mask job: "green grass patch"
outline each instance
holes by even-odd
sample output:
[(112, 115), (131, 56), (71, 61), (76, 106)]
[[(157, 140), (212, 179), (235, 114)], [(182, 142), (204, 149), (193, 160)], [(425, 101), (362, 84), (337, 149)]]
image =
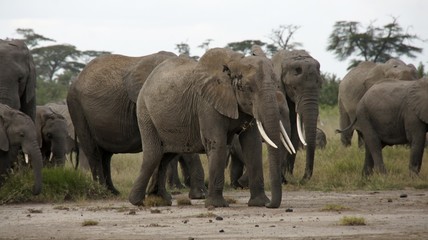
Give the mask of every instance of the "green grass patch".
[(170, 204), (165, 200), (159, 196), (152, 195), (148, 195), (144, 200), (144, 206), (147, 207), (165, 206), (170, 206)]
[(111, 195), (107, 189), (96, 182), (87, 174), (70, 168), (45, 168), (42, 170), (43, 182), (41, 194), (34, 196), (31, 191), (33, 185), (34, 179), (32, 171), (29, 169), (23, 169), (9, 176), (7, 180), (0, 190), (0, 204), (30, 202), (55, 202), (74, 201), (90, 199), (100, 199), (105, 198)]
[(362, 217), (348, 216), (344, 216), (344, 217), (340, 219), (340, 225), (347, 226), (361, 226), (366, 225), (365, 219)]

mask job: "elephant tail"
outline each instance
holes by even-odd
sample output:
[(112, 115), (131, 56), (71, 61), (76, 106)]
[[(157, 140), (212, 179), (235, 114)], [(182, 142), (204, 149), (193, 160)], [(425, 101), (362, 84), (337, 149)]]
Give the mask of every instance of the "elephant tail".
[(351, 129), (355, 124), (357, 120), (357, 118), (355, 118), (351, 124), (344, 129), (336, 129), (335, 132), (338, 133), (342, 133), (347, 131)]

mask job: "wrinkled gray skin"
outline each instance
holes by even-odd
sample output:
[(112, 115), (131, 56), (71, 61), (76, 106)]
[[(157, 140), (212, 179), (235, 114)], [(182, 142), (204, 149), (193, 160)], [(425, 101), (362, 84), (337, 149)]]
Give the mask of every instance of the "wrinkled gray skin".
[(35, 122), (36, 110), (36, 97), (35, 93), (36, 87), (36, 74), (32, 56), (29, 50), (23, 41), (19, 40), (0, 40), (0, 103), (5, 104), (26, 114)]
[[(183, 155), (178, 155), (171, 160), (170, 163), (167, 168), (167, 183), (170, 188), (174, 188), (181, 189), (185, 188), (185, 186), (190, 187), (190, 181), (189, 164), (191, 160), (192, 162), (192, 154), (187, 155), (185, 154), (181, 154)], [(183, 179), (183, 183), (181, 182), (178, 171), (178, 164), (180, 163), (181, 170)], [(195, 153), (195, 157), (199, 157), (199, 155)]]
[(67, 123), (64, 117), (47, 106), (37, 106), (36, 109), (36, 122), (35, 122), (39, 144), (41, 147), (41, 151), (45, 167), (46, 166), (64, 166), (66, 158), (67, 148), (68, 134), (67, 127)]
[(86, 156), (82, 149), (80, 149), (78, 141), (75, 141), (75, 132), (71, 117), (69, 113), (67, 104), (65, 100), (64, 101), (53, 103), (45, 104), (55, 112), (62, 115), (66, 119), (67, 129), (68, 134), (66, 138), (66, 154), (70, 154), (70, 158), (73, 163), (72, 156), (74, 152), (77, 160), (76, 164), (79, 169), (86, 170), (90, 171), (90, 167)]
[[(234, 135), (240, 132), (239, 138), (250, 177), (250, 198), (248, 205), (253, 206), (280, 207), (282, 195), (280, 171), (281, 157), (285, 150), (280, 141), (279, 112), (275, 95), (276, 89), (276, 81), (271, 62), (266, 58), (251, 56), (245, 58), (240, 54), (228, 49), (215, 48), (207, 51), (198, 62), (186, 57), (177, 57), (166, 60), (153, 71), (140, 91), (137, 103), (137, 117), (144, 148), (143, 160), (140, 172), (130, 193), (129, 200), (133, 205), (143, 205), (149, 180), (155, 168), (159, 165), (159, 193), (162, 198), (171, 204), (171, 197), (165, 188), (165, 173), (168, 162), (178, 153), (206, 153), (209, 160), (209, 180), (208, 193), (205, 204), (207, 206), (224, 207), (228, 205), (223, 196), (224, 178), (227, 156), (227, 146)], [(264, 191), (262, 164), (262, 145), (254, 118), (261, 122), (268, 136), (278, 148), (268, 147), (270, 166), (272, 197), (270, 203)]]
[(366, 153), (363, 174), (368, 175), (372, 174), (373, 170), (382, 173), (386, 173), (382, 155), (382, 148), (387, 145), (410, 144), (410, 156), (409, 169), (412, 174), (418, 174), (421, 167), (426, 137), (428, 130), (428, 78), (412, 81), (400, 81), (396, 80), (386, 81), (377, 84), (370, 88), (363, 97), (357, 106), (355, 128), (358, 131), (362, 134), (365, 144)]
[[(87, 156), (93, 178), (103, 184), (114, 193), (119, 194), (112, 182), (110, 164), (112, 155), (118, 153), (136, 153), (142, 151), (142, 144), (136, 117), (136, 102), (140, 88), (146, 79), (155, 67), (166, 59), (176, 56), (175, 54), (167, 52), (161, 52), (142, 57), (130, 57), (119, 55), (106, 55), (95, 58), (85, 67), (70, 87), (67, 98), (67, 103), (69, 111), (81, 148)], [(206, 195), (199, 186), (191, 186), (195, 189), (189, 192), (189, 198), (202, 198)], [(192, 173), (199, 177), (199, 173)], [(200, 185), (204, 184), (202, 178)]]
[[(323, 80), (320, 74), (320, 65), (318, 61), (312, 57), (304, 50), (295, 50), (291, 51), (285, 50), (281, 50), (272, 57), (272, 61), (275, 73), (278, 77), (280, 81), (280, 89), (285, 93), (290, 113), (291, 139), (295, 149), (297, 150), (299, 145), (299, 139), (297, 131), (297, 113), (300, 115), (307, 145), (305, 148), (306, 152), (306, 164), (305, 171), (302, 182), (309, 180), (312, 176), (315, 156), (316, 136), (317, 122), (319, 111), (318, 107), (320, 90)], [(291, 154), (287, 152), (285, 157), (284, 172), (289, 174), (293, 174), (295, 159), (297, 154)]]
[[(352, 123), (355, 119), (357, 105), (360, 100), (368, 90), (371, 87), (375, 84), (388, 78), (390, 79), (407, 80), (413, 80), (417, 79), (417, 70), (413, 64), (406, 64), (402, 61), (398, 59), (391, 59), (384, 63), (376, 63), (368, 61), (362, 62), (357, 66), (348, 72), (340, 83), (339, 87), (338, 100), (340, 119), (340, 128), (344, 129)], [(354, 128), (352, 128), (347, 131), (341, 133), (341, 141), (344, 146), (350, 146)], [(363, 143), (359, 141), (360, 147)]]
[(4, 104), (0, 104), (0, 187), (4, 182), (5, 178), (10, 170), (16, 158), (19, 147), (21, 147), (24, 154), (28, 154), (29, 158), (34, 174), (34, 179), (33, 194), (37, 195), (41, 192), (42, 186), (42, 166), (43, 168), (42, 158), (37, 138), (36, 129), (34, 123), (29, 116)]

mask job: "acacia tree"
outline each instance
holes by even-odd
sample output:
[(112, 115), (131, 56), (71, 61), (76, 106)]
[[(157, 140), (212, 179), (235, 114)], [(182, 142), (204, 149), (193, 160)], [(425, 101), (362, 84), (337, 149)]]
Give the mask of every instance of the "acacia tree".
[(329, 35), (327, 50), (333, 52), (339, 60), (351, 59), (348, 69), (352, 68), (362, 61), (385, 62), (391, 58), (398, 58), (402, 56), (406, 56), (412, 58), (416, 58), (415, 53), (422, 53), (422, 49), (409, 44), (414, 40), (421, 40), (417, 35), (404, 32), (403, 28), (397, 23), (397, 18), (393, 17), (392, 22), (380, 27), (374, 26), (373, 21), (364, 29), (362, 29), (362, 24), (354, 21), (337, 21), (333, 28), (333, 32)]
[(74, 46), (69, 44), (59, 44), (43, 46), (39, 45), (41, 41), (48, 41), (55, 42), (55, 40), (48, 38), (36, 33), (31, 29), (16, 29), (17, 33), (22, 35), (22, 39), (29, 47), (33, 57), (36, 69), (37, 81), (37, 85), (36, 94), (37, 104), (43, 104), (48, 102), (60, 100), (65, 98), (67, 91), (72, 79), (78, 74), (91, 59), (102, 54), (109, 54), (109, 52), (103, 51), (93, 51), (95, 50), (81, 51)]
[(272, 53), (274, 53), (279, 50), (293, 50), (299, 47), (303, 46), (303, 44), (299, 42), (290, 42), (293, 38), (293, 36), (298, 29), (300, 29), (300, 26), (289, 24), (291, 25), (280, 25), (277, 29), (273, 29), (269, 39), (273, 40), (271, 45), (275, 47), (271, 49)]

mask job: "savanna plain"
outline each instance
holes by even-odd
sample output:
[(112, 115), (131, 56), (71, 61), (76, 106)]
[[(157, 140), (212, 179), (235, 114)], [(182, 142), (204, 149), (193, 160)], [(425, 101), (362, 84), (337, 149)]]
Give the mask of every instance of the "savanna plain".
[[(428, 180), (427, 153), (425, 152), (421, 171), (419, 177), (410, 177), (408, 169), (409, 149), (405, 146), (386, 147), (383, 152), (388, 174), (363, 178), (361, 174), (364, 158), (364, 149), (358, 148), (354, 137), (352, 146), (348, 148), (343, 147), (335, 130), (338, 126), (338, 108), (321, 108), (319, 126), (326, 133), (328, 142), (325, 149), (317, 149), (313, 176), (309, 182), (302, 184), (298, 181), (303, 175), (305, 160), (305, 152), (299, 151), (296, 161), (295, 172), (289, 184), (283, 186), (283, 200), (280, 208), (274, 209), (248, 207), (249, 191), (245, 189), (236, 190), (229, 187), (228, 169), (225, 170), (226, 179), (224, 195), (231, 205), (227, 208), (205, 208), (203, 200), (187, 200), (187, 189), (170, 189), (174, 199), (172, 206), (158, 206), (155, 198), (149, 206), (141, 207), (132, 206), (126, 199), (140, 168), (142, 154), (121, 154), (113, 156), (112, 165), (112, 173), (113, 181), (122, 194), (113, 197), (91, 180), (90, 173), (72, 170), (71, 164), (67, 163), (65, 169), (44, 169), (44, 190), (40, 196), (31, 196), (31, 172), (13, 175), (9, 182), (0, 189), (0, 239), (428, 239)], [(266, 192), (270, 197), (268, 163), (265, 162), (264, 172)], [(201, 155), (205, 170), (207, 170), (207, 159)]]

